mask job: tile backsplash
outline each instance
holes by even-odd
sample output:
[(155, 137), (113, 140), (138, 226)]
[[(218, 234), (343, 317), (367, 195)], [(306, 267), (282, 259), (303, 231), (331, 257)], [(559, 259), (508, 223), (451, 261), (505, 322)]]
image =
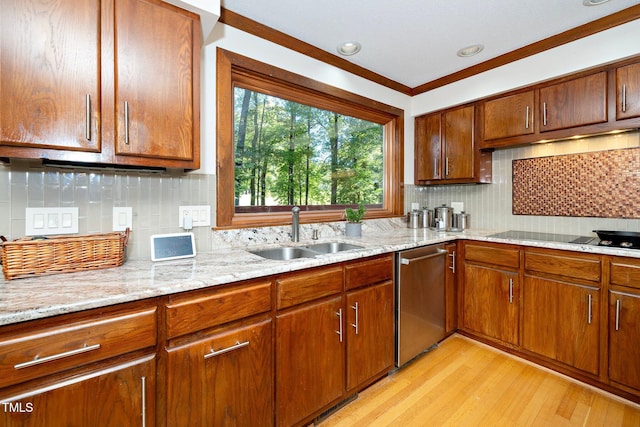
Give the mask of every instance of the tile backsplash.
[(441, 186), (426, 187), (422, 189), (412, 186), (406, 188), (407, 200), (413, 198), (422, 198), (427, 206), (432, 208), (444, 204), (451, 205), (452, 202), (463, 202), (465, 211), (470, 214), (471, 228), (504, 229), (571, 234), (590, 235), (592, 230), (601, 229), (640, 231), (640, 220), (636, 219), (557, 216), (525, 215), (512, 215), (512, 161), (516, 159), (555, 156), (618, 149), (640, 147), (640, 131), (624, 133), (527, 146), (517, 148), (497, 150), (493, 153), (493, 171), (492, 184)]
[[(66, 207), (77, 206), (79, 210), (79, 234), (86, 234), (112, 231), (112, 207), (133, 207), (133, 228), (127, 251), (128, 259), (150, 259), (149, 238), (152, 234), (184, 232), (178, 225), (178, 205), (212, 205), (212, 216), (215, 216), (215, 175), (177, 173), (121, 172), (106, 170), (85, 170), (44, 167), (38, 164), (24, 161), (12, 161), (12, 165), (0, 164), (0, 234), (12, 240), (25, 235), (25, 208), (30, 207)], [(211, 247), (211, 227), (197, 227), (192, 230), (196, 237), (197, 251), (209, 251)]]

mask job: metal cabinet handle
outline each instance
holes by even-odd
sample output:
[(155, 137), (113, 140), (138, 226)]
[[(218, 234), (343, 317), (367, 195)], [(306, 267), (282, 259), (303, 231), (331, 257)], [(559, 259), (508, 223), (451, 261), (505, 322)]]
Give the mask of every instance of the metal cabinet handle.
[(529, 121), (530, 107), (528, 106), (526, 106), (526, 114), (525, 125), (525, 129), (529, 129)]
[(546, 126), (547, 124), (547, 111), (546, 102), (543, 102), (543, 125)]
[(204, 355), (204, 359), (206, 359), (223, 354), (228, 352), (248, 346), (250, 342), (249, 341), (241, 342), (237, 341), (236, 344), (232, 345), (232, 346), (221, 349), (217, 351), (212, 348), (211, 348), (210, 352)]
[(69, 351), (41, 358), (36, 357), (32, 360), (14, 365), (14, 369), (20, 369), (33, 366), (52, 361), (76, 355), (91, 351), (96, 350), (100, 348), (100, 344), (96, 344), (89, 346), (85, 344), (83, 347)]
[(447, 253), (447, 251), (442, 249), (438, 249), (437, 252), (432, 254), (420, 257), (414, 258), (401, 258), (400, 260), (401, 264), (405, 265), (409, 265), (410, 263), (419, 261), (439, 256)]
[(355, 323), (352, 323), (351, 326), (355, 328), (355, 334), (358, 335), (359, 333), (359, 304), (357, 301), (354, 306), (351, 306), (351, 308), (355, 310)]
[(90, 94), (86, 94), (85, 99), (85, 137), (87, 141), (91, 141), (91, 105)]
[(445, 168), (445, 176), (449, 176), (449, 157), (446, 157)]
[(125, 101), (124, 104), (124, 124), (125, 144), (129, 146), (129, 105), (127, 101)]
[(592, 295), (590, 294), (588, 294), (588, 324), (591, 324), (592, 322)]
[(509, 303), (513, 303), (513, 278), (510, 278), (509, 281)]
[(452, 270), (453, 273), (455, 273), (455, 269), (456, 263), (455, 265), (456, 256), (456, 252), (454, 251), (451, 252), (453, 253), (448, 254), (449, 258), (450, 256), (452, 261), (451, 266), (447, 267)]
[(617, 299), (619, 300), (616, 300), (616, 306), (615, 325), (615, 330), (618, 331), (619, 329), (619, 325), (621, 306), (621, 300)]
[(141, 423), (142, 427), (146, 427), (146, 377), (142, 375), (141, 380), (141, 385), (142, 389), (141, 398), (141, 408), (142, 414)]
[(342, 344), (343, 340), (343, 325), (342, 312), (342, 308), (340, 308), (335, 314), (338, 316), (339, 320), (339, 329), (335, 332), (339, 335), (339, 339)]
[(622, 89), (622, 112), (626, 112), (626, 84), (623, 84)]

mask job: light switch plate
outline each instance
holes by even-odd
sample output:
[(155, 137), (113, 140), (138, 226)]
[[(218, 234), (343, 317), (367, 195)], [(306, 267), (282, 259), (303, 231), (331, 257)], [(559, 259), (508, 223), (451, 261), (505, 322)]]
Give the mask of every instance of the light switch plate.
[(464, 211), (464, 203), (462, 202), (452, 202), (451, 205), (452, 208), (454, 213), (459, 213), (463, 211)]
[(132, 231), (132, 207), (113, 207), (113, 231), (124, 231), (128, 228)]
[(179, 221), (178, 226), (183, 227), (185, 223), (185, 217), (191, 217), (191, 227), (206, 226), (211, 226), (211, 221), (210, 217), (211, 207), (207, 205), (201, 205), (199, 206), (179, 206)]
[(57, 208), (26, 208), (25, 213), (25, 235), (30, 236), (58, 235), (65, 234), (78, 234), (78, 207), (59, 207)]

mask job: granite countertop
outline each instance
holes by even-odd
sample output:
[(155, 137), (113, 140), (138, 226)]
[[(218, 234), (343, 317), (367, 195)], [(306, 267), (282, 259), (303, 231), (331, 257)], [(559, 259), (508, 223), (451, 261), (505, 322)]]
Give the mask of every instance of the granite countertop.
[[(588, 244), (576, 244), (507, 239), (488, 237), (497, 230), (467, 230), (463, 232), (438, 232), (428, 229), (409, 229), (404, 226), (364, 233), (358, 238), (337, 235), (317, 240), (304, 239), (299, 243), (263, 244), (242, 248), (226, 248), (208, 253), (200, 253), (194, 258), (157, 262), (142, 260), (127, 261), (122, 266), (115, 268), (0, 281), (0, 325), (15, 323), (121, 303), (198, 289), (360, 258), (459, 239), (468, 239), (527, 245), (531, 246), (625, 256), (640, 257), (640, 251), (606, 248)], [(268, 260), (251, 253), (246, 249), (258, 249), (282, 245), (304, 245), (339, 241), (363, 246), (362, 250), (354, 250), (286, 261)]]

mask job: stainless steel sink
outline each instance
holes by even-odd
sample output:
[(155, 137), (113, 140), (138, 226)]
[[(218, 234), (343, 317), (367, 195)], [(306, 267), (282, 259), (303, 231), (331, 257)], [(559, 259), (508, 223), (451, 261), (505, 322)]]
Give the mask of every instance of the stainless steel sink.
[(261, 257), (274, 260), (288, 260), (309, 257), (313, 257), (319, 254), (318, 253), (301, 247), (280, 247), (276, 248), (254, 251), (249, 251), (252, 253)]
[(363, 249), (363, 247), (361, 246), (340, 242), (330, 242), (326, 243), (321, 243), (313, 245), (306, 246), (306, 248), (318, 253), (323, 254), (337, 253), (339, 252), (357, 249)]

